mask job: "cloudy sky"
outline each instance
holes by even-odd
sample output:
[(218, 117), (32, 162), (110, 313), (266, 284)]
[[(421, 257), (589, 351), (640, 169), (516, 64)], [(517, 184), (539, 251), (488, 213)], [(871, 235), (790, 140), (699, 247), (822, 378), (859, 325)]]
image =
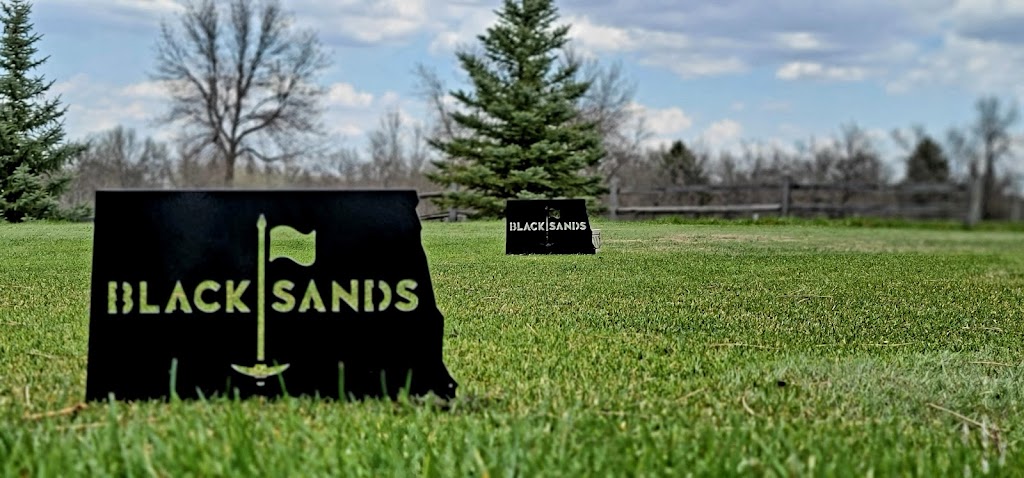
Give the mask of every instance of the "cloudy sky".
[[(682, 139), (726, 147), (741, 140), (787, 143), (836, 134), (842, 124), (855, 123), (883, 137), (887, 130), (920, 125), (939, 137), (951, 126), (961, 126), (972, 120), (974, 100), (989, 93), (1017, 101), (1024, 98), (1024, 0), (562, 0), (558, 4), (564, 21), (571, 23), (576, 48), (608, 64), (618, 61), (637, 88), (636, 100), (656, 140)], [(422, 117), (413, 68), (419, 62), (433, 67), (454, 87), (459, 86), (453, 50), (475, 39), (493, 20), (499, 0), (283, 0), (302, 25), (317, 28), (335, 63), (322, 79), (331, 86), (328, 119), (331, 130), (355, 147), (388, 108), (399, 108), (413, 118)], [(66, 121), (71, 137), (81, 137), (122, 124), (149, 132), (151, 118), (162, 111), (162, 90), (149, 80), (158, 26), (178, 11), (174, 0), (37, 0), (32, 13), (36, 31), (44, 36), (39, 49), (51, 57), (42, 70), (70, 108)]]

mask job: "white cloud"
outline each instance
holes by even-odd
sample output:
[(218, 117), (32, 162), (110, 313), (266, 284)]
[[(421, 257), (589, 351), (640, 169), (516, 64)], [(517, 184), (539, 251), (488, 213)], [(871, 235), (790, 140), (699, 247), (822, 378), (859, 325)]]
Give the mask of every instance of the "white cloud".
[[(598, 2), (567, 0), (560, 5), (561, 23), (571, 24), (570, 34), (584, 54), (614, 53), (627, 55), (641, 64), (661, 68), (686, 78), (739, 74), (757, 68), (773, 68), (781, 79), (813, 78), (845, 81), (860, 80), (893, 71), (888, 81), (895, 84), (909, 73), (900, 65), (923, 56), (921, 47), (950, 30), (963, 38), (1024, 45), (1024, 2), (1011, 0), (830, 0), (826, 16), (817, 0), (739, 0), (719, 2), (636, 0), (602, 0)], [(332, 45), (371, 44), (424, 41), (432, 54), (447, 54), (460, 44), (471, 43), (497, 19), (493, 11), (501, 6), (490, 0), (330, 0), (290, 0), (287, 5), (302, 25), (315, 27)], [(145, 23), (180, 10), (177, 0), (47, 0), (41, 8), (71, 8), (102, 19), (114, 16)]]
[(119, 10), (146, 15), (156, 15), (174, 13), (181, 11), (181, 5), (176, 0), (48, 0), (46, 4), (74, 8), (83, 7), (95, 12)]
[(859, 81), (866, 78), (867, 72), (864, 68), (854, 67), (825, 66), (819, 63), (809, 62), (790, 62), (779, 68), (776, 73), (777, 78), (785, 80), (795, 80), (809, 78), (842, 81)]
[[(759, 67), (774, 68), (780, 80), (813, 79), (840, 81), (859, 81), (900, 70), (899, 64), (919, 56), (923, 37), (941, 31), (941, 22), (976, 25), (1018, 13), (1024, 3), (999, 0), (835, 0), (829, 3), (830, 14), (824, 18), (816, 8), (816, 0), (743, 0), (713, 4), (685, 1), (657, 6), (640, 1), (606, 0), (595, 4), (569, 0), (562, 8), (560, 23), (569, 25), (575, 47), (584, 55), (593, 57), (605, 53), (623, 54), (644, 65), (665, 69), (685, 79), (743, 73)], [(337, 37), (365, 44), (410, 40), (424, 34), (429, 53), (445, 56), (461, 45), (471, 44), (496, 21), (494, 2), (477, 0), (446, 1), (434, 0), (333, 1), (293, 0), (302, 20), (317, 27), (325, 37)]]
[(343, 138), (349, 139), (350, 138), (357, 138), (365, 135), (367, 131), (365, 130), (363, 126), (352, 121), (344, 121), (333, 125), (330, 129), (331, 134), (339, 135)]
[(327, 30), (331, 32), (344, 31), (353, 38), (361, 42), (370, 43), (378, 43), (408, 36), (416, 32), (422, 25), (422, 20), (413, 18), (380, 18), (366, 17), (357, 22), (342, 22), (334, 27)]
[(648, 106), (634, 102), (630, 106), (634, 114), (643, 121), (643, 126), (648, 134), (646, 139), (642, 142), (644, 147), (655, 148), (663, 144), (682, 138), (685, 132), (691, 129), (694, 121), (691, 116), (681, 108), (674, 106), (659, 108)]
[(142, 99), (161, 99), (167, 97), (168, 89), (168, 84), (163, 81), (144, 81), (142, 82), (130, 84), (121, 88), (119, 93), (126, 97)]
[(734, 144), (740, 139), (743, 131), (742, 125), (737, 121), (730, 119), (724, 119), (711, 123), (703, 132), (701, 137), (708, 146), (713, 149), (725, 149)]
[[(64, 104), (69, 105), (68, 112), (65, 117), (67, 130), (74, 140), (121, 126), (135, 129), (142, 135), (164, 140), (173, 139), (175, 128), (157, 126), (153, 120), (166, 109), (164, 85), (158, 82), (144, 81), (122, 85), (117, 85), (95, 80), (84, 73), (55, 84), (51, 91), (60, 95)], [(410, 102), (391, 90), (378, 95), (363, 91), (349, 83), (338, 82), (329, 86), (325, 104), (326, 109), (322, 119), (333, 141), (361, 141), (367, 132), (377, 126), (380, 116), (389, 108), (397, 108), (402, 114), (403, 122), (410, 124), (416, 122), (408, 111)]]
[[(560, 0), (561, 23), (570, 23), (574, 43), (583, 53), (625, 59), (626, 77), (636, 74), (628, 69), (643, 64), (685, 79), (724, 76), (764, 70), (774, 73), (779, 80), (878, 81), (892, 93), (911, 92), (920, 87), (951, 87), (979, 94), (1015, 94), (1024, 99), (1024, 0), (830, 0), (824, 15), (819, 0), (731, 0), (727, 2), (702, 2), (695, 0)], [(424, 49), (439, 56), (426, 61), (452, 61), (451, 51), (460, 44), (476, 44), (476, 37), (497, 21), (494, 12), (501, 4), (492, 0), (285, 0), (286, 7), (297, 14), (300, 25), (315, 27), (328, 45), (339, 51), (338, 62), (347, 66), (375, 53), (370, 47), (385, 46), (380, 62), (400, 67)], [(55, 86), (53, 92), (65, 94), (65, 103), (74, 105), (69, 114), (69, 131), (86, 131), (159, 112), (162, 89), (155, 83), (88, 85), (96, 80), (79, 74)], [(158, 18), (171, 16), (179, 7), (177, 0), (49, 0), (37, 3), (40, 10), (82, 20), (61, 31), (87, 24), (115, 33), (133, 28), (135, 43), (156, 39), (152, 26)], [(333, 77), (328, 104), (329, 127), (347, 136), (358, 136), (375, 125), (386, 105), (410, 105), (399, 95), (352, 84), (353, 78)], [(677, 137), (693, 128), (692, 105), (680, 104), (687, 108), (647, 108), (649, 127), (665, 137)], [(744, 105), (725, 103), (713, 116), (791, 110), (789, 101), (801, 101), (799, 94), (784, 101), (772, 100), (764, 90), (744, 99)], [(673, 88), (644, 78), (639, 90), (658, 95), (657, 88)], [(131, 72), (143, 68), (124, 61)], [(462, 74), (455, 66), (452, 75)]]
[(738, 57), (731, 57), (721, 58), (698, 55), (687, 56), (683, 55), (676, 56), (671, 55), (655, 56), (642, 61), (644, 64), (664, 67), (685, 79), (707, 76), (716, 76), (741, 73), (748, 71), (748, 65)]
[[(291, 0), (282, 2), (286, 10), (294, 13), (298, 26), (316, 28), (322, 37), (360, 43), (382, 43), (405, 39), (422, 31), (435, 23), (430, 12), (436, 0), (334, 0), (330, 1), (308, 0)], [(55, 5), (77, 9), (91, 17), (114, 21), (122, 25), (151, 24), (163, 19), (172, 20), (174, 14), (181, 12), (182, 8), (178, 0), (47, 0), (42, 8), (51, 8)], [(227, 7), (227, 2), (217, 0), (218, 6)]]
[(50, 89), (50, 93), (57, 95), (66, 95), (82, 89), (89, 83), (89, 76), (83, 73), (78, 73), (66, 80), (54, 83)]
[(1024, 43), (1024, 2), (1013, 0), (957, 0), (949, 15), (950, 21), (953, 26), (953, 32), (959, 35), (980, 40), (1020, 45)]
[[(358, 100), (351, 101), (346, 105), (341, 104), (329, 105), (324, 117), (324, 121), (330, 134), (334, 136), (334, 141), (352, 145), (361, 144), (365, 141), (367, 134), (379, 126), (382, 118), (390, 111), (397, 111), (404, 126), (409, 127), (423, 123), (415, 114), (420, 113), (424, 106), (420, 101), (404, 97), (393, 91), (386, 91), (379, 95), (363, 93), (346, 94)], [(338, 88), (347, 92), (349, 88)]]
[(830, 47), (815, 34), (807, 32), (781, 32), (774, 35), (777, 43), (782, 47), (786, 49), (804, 51), (822, 50)]
[[(690, 78), (738, 74), (761, 68), (772, 68), (784, 79), (811, 78), (838, 81), (858, 81), (876, 77), (898, 69), (899, 64), (915, 57), (930, 36), (942, 31), (943, 23), (954, 21), (950, 12), (956, 0), (832, 0), (828, 2), (828, 14), (824, 15), (817, 0), (737, 0), (726, 2), (699, 2), (691, 0), (664, 3), (618, 0), (605, 0), (596, 4), (570, 0), (568, 10), (587, 11), (586, 16), (577, 16), (580, 42), (599, 51), (630, 54), (639, 63), (671, 71), (684, 78)], [(671, 41), (661, 41), (660, 37), (671, 37)]]
[(692, 126), (693, 122), (692, 118), (688, 115), (679, 107), (657, 108), (653, 108), (642, 105), (638, 103), (633, 103), (632, 107), (635, 112), (643, 116), (645, 120), (645, 126), (653, 135), (661, 137), (676, 135), (687, 130)]
[(722, 38), (713, 38), (703, 39), (699, 44), (681, 32), (640, 28), (623, 28), (595, 23), (588, 17), (571, 17), (566, 21), (572, 25), (570, 32), (586, 54), (594, 56), (600, 53), (614, 53), (627, 52), (635, 54), (642, 64), (665, 68), (684, 78), (721, 75), (746, 71), (746, 65), (742, 60), (734, 56), (722, 57), (705, 55), (702, 51), (707, 44), (729, 42)]
[(428, 47), (428, 51), (433, 54), (448, 53), (446, 52), (454, 51), (459, 45), (461, 38), (458, 32), (450, 31), (444, 31), (437, 34), (437, 35)]
[[(585, 56), (594, 57), (602, 53), (628, 53), (634, 55), (641, 64), (665, 68), (684, 78), (689, 78), (737, 73), (747, 71), (747, 65), (742, 59), (734, 55), (725, 56), (709, 55), (703, 52), (710, 46), (717, 48), (734, 48), (737, 43), (725, 37), (710, 37), (697, 42), (688, 35), (676, 31), (625, 26), (619, 27), (593, 21), (589, 16), (565, 15), (561, 23), (570, 25), (570, 34), (575, 49)], [(429, 47), (431, 53), (446, 53), (454, 49), (457, 45), (475, 41), (476, 36), (485, 32), (496, 20), (492, 10), (478, 7), (449, 9), (459, 11), (466, 16), (455, 22), (454, 26), (437, 33)]]
[(293, 0), (292, 9), (297, 12), (298, 20), (303, 24), (317, 29), (322, 36), (370, 44), (391, 42), (407, 39), (429, 27), (433, 22), (427, 0), (336, 0), (328, 2), (316, 0)]
[(398, 93), (393, 91), (388, 91), (381, 95), (378, 101), (380, 104), (385, 106), (398, 104), (403, 100)]
[(84, 74), (78, 74), (65, 81), (54, 84), (50, 92), (60, 94), (62, 103), (68, 106), (68, 111), (64, 118), (66, 129), (71, 136), (87, 136), (113, 128), (119, 125), (136, 129), (145, 134), (156, 134), (150, 123), (160, 106), (159, 102), (161, 97), (155, 83), (145, 82), (119, 86), (97, 81)]
[(441, 25), (435, 29), (432, 40), (428, 47), (428, 51), (433, 54), (446, 54), (456, 50), (459, 46), (475, 41), (477, 35), (483, 34), (497, 20), (491, 8), (487, 7), (457, 3), (438, 8), (434, 10), (442, 15), (442, 19), (437, 22)]
[(570, 18), (567, 22), (571, 24), (570, 34), (572, 38), (582, 44), (586, 50), (611, 52), (616, 51), (628, 51), (637, 47), (637, 42), (628, 30), (611, 26), (594, 24), (587, 16)]
[(335, 106), (347, 108), (360, 107), (366, 107), (372, 104), (374, 99), (373, 94), (358, 91), (354, 86), (348, 83), (336, 83), (329, 86), (327, 96), (328, 106)]
[(1019, 46), (998, 42), (965, 37), (957, 34), (949, 34), (944, 38), (942, 48), (921, 57), (909, 68), (886, 84), (887, 90), (892, 93), (905, 93), (921, 86), (961, 86), (976, 94), (1011, 94), (1024, 101), (1024, 84), (1020, 80), (1024, 75), (1024, 50)]

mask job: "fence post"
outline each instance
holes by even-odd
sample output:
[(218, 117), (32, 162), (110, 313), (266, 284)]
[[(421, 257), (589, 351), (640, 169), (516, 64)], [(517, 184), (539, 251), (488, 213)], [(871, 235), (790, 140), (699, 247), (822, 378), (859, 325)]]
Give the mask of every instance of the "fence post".
[(612, 177), (611, 181), (610, 196), (610, 219), (615, 220), (617, 219), (617, 211), (619, 207), (619, 177)]
[(980, 220), (982, 212), (981, 210), (982, 204), (982, 176), (979, 174), (975, 174), (969, 179), (968, 192), (968, 205), (966, 221), (966, 226), (970, 228), (976, 225)]
[[(447, 221), (450, 222), (457, 222), (457, 209), (453, 206), (449, 206), (448, 210), (448, 214)], [(453, 183), (449, 187), (449, 191), (455, 191), (457, 186)]]
[(1014, 222), (1019, 222), (1022, 218), (1021, 216), (1022, 202), (1024, 202), (1024, 196), (1015, 196), (1013, 202), (1011, 210), (1011, 215), (1010, 220)]
[(781, 194), (782, 194), (781, 201), (781, 216), (786, 217), (789, 215), (791, 199), (791, 192), (792, 182), (791, 177), (787, 175), (783, 178)]

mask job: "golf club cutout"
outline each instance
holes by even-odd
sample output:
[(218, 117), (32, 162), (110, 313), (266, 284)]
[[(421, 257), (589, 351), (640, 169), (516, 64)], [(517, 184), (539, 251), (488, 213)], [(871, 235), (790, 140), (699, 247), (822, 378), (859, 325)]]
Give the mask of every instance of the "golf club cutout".
[[(290, 364), (284, 364), (268, 366), (265, 362), (265, 281), (266, 221), (265, 215), (261, 214), (257, 222), (258, 240), (258, 247), (257, 318), (257, 342), (256, 365), (248, 366), (232, 364), (232, 368), (240, 373), (257, 379), (257, 385), (261, 387), (265, 385), (264, 379), (280, 374), (289, 368)], [(315, 262), (315, 230), (307, 235), (300, 233), (289, 226), (282, 225), (274, 228), (270, 231), (271, 251), (270, 261), (280, 258), (287, 258), (299, 265), (310, 266)], [(278, 252), (273, 247), (275, 243), (275, 232), (278, 236), (293, 235), (304, 238), (308, 237), (312, 243), (311, 253), (312, 257), (308, 259), (295, 258), (286, 253)]]

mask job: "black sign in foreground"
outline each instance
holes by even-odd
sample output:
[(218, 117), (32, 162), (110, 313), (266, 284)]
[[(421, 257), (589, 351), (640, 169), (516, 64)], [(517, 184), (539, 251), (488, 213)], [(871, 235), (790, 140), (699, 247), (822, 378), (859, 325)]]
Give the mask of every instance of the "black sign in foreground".
[(302, 395), (337, 398), (396, 397), (404, 387), (412, 395), (434, 394), (452, 399), (457, 386), (442, 361), (443, 316), (437, 308), (425, 253), (421, 244), (415, 191), (99, 191), (96, 202), (86, 400), (141, 400), (169, 398), (172, 385), (179, 398)]
[(506, 254), (594, 254), (595, 250), (585, 200), (581, 199), (554, 199), (550, 200), (507, 200), (506, 205)]

